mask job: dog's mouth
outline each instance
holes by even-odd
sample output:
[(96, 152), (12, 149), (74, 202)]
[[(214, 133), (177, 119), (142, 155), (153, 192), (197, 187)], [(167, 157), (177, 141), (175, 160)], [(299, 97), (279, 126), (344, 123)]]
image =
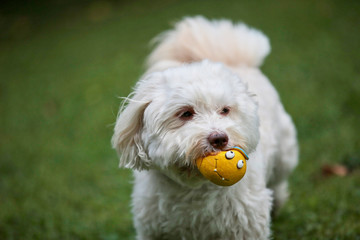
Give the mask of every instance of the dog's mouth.
[(236, 145), (234, 142), (230, 141), (225, 146), (220, 148), (216, 148), (216, 147), (211, 145), (207, 140), (203, 141), (195, 142), (189, 150), (184, 154), (182, 158), (178, 159), (178, 161), (174, 162), (173, 169), (181, 176), (187, 178), (194, 178), (201, 177), (202, 175), (199, 170), (196, 163), (198, 159), (204, 158), (210, 155), (216, 155), (223, 151), (229, 151), (235, 147), (239, 147), (245, 150), (245, 144), (239, 144), (238, 140)]
[(234, 148), (234, 147), (238, 147), (242, 149), (246, 149), (244, 147), (238, 144), (234, 145), (229, 146), (231, 145), (229, 145), (221, 149), (218, 149), (212, 148), (209, 150), (204, 151), (204, 153), (195, 159), (207, 157), (208, 156), (213, 155), (213, 156), (218, 154), (220, 152), (224, 151), (228, 151)]
[(243, 149), (243, 147), (239, 145), (236, 145), (232, 146), (226, 146), (226, 147), (222, 149), (208, 148), (204, 149), (204, 151), (200, 153), (196, 154), (195, 153), (189, 162), (191, 163), (181, 166), (177, 166), (178, 172), (182, 175), (189, 177), (189, 178), (192, 177), (202, 176), (196, 165), (196, 161), (197, 159), (206, 157), (212, 155), (216, 155), (220, 152), (223, 151), (227, 151), (234, 148), (235, 146)]

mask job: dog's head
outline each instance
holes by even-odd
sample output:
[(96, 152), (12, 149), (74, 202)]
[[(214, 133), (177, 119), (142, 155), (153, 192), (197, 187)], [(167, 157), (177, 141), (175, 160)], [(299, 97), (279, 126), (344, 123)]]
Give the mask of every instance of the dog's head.
[(141, 170), (152, 168), (159, 169), (173, 179), (181, 183), (201, 180), (197, 173), (195, 160), (200, 157), (235, 146), (239, 146), (249, 153), (255, 150), (259, 137), (259, 123), (257, 113), (257, 104), (254, 99), (254, 95), (249, 92), (246, 84), (222, 64), (204, 61), (202, 62), (170, 68), (166, 70), (149, 74), (139, 81), (133, 93), (127, 100), (128, 104), (121, 109), (118, 117), (112, 142), (120, 155), (120, 166)]

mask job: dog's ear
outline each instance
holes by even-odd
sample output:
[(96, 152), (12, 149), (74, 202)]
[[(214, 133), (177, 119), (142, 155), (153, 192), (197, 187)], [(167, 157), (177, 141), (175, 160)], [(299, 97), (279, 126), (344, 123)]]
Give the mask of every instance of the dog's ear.
[(115, 148), (119, 155), (120, 159), (119, 167), (131, 168), (139, 170), (148, 169), (151, 160), (149, 158), (145, 150), (143, 142), (141, 138), (144, 122), (144, 113), (146, 109), (151, 103), (156, 95), (156, 90), (161, 86), (162, 78), (161, 73), (153, 73), (148, 75), (137, 83), (135, 90), (128, 98), (126, 98), (120, 109), (116, 122), (112, 139), (112, 146)]
[(150, 161), (144, 149), (143, 143), (141, 139), (141, 134), (143, 126), (143, 120), (144, 112), (147, 107), (151, 102), (150, 100), (146, 100), (144, 92), (135, 91), (132, 98), (126, 98), (120, 109), (119, 114), (117, 118), (114, 130), (114, 134), (112, 138), (112, 145), (116, 150), (120, 158), (119, 167), (122, 167), (136, 169), (138, 170), (147, 169)]
[(116, 150), (119, 154), (120, 160), (119, 166), (122, 167), (136, 169), (141, 170), (146, 169), (149, 162), (147, 155), (144, 150), (143, 144), (141, 138), (141, 133), (143, 122), (143, 115), (146, 108), (151, 102), (137, 102), (131, 99), (129, 104), (121, 112), (121, 109), (115, 125), (114, 134), (112, 138), (112, 145)]

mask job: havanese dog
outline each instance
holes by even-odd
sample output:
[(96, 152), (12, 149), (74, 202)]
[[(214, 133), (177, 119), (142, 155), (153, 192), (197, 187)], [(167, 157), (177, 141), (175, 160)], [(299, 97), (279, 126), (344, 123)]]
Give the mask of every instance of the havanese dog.
[[(126, 98), (120, 109), (116, 122), (112, 143), (120, 157), (120, 167), (130, 168), (134, 170), (134, 185), (132, 197), (132, 210), (138, 239), (226, 239), (268, 239), (271, 235), (270, 227), (271, 217), (284, 203), (288, 199), (287, 178), (298, 162), (298, 147), (295, 128), (291, 118), (286, 112), (275, 89), (267, 78), (258, 68), (270, 51), (269, 39), (262, 33), (241, 23), (233, 23), (227, 20), (208, 20), (201, 16), (185, 18), (176, 24), (174, 29), (164, 33), (155, 39), (158, 45), (148, 58), (148, 70), (137, 83), (133, 92)], [(234, 185), (226, 187), (213, 184), (200, 173), (195, 163), (196, 159), (230, 149), (235, 146), (242, 148), (248, 155), (247, 170), (243, 179)]]

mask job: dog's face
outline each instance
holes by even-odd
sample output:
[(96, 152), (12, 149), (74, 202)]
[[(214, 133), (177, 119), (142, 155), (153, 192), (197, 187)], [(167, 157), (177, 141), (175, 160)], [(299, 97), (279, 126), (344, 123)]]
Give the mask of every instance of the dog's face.
[(257, 105), (252, 94), (248, 92), (247, 86), (234, 74), (227, 69), (224, 65), (207, 61), (185, 65), (150, 74), (138, 83), (132, 98), (118, 117), (113, 138), (113, 145), (121, 155), (119, 165), (136, 169), (153, 168), (159, 169), (173, 179), (180, 183), (190, 185), (203, 179), (197, 175), (195, 160), (200, 157), (235, 146), (239, 146), (249, 153), (255, 150), (259, 138), (257, 110)]

